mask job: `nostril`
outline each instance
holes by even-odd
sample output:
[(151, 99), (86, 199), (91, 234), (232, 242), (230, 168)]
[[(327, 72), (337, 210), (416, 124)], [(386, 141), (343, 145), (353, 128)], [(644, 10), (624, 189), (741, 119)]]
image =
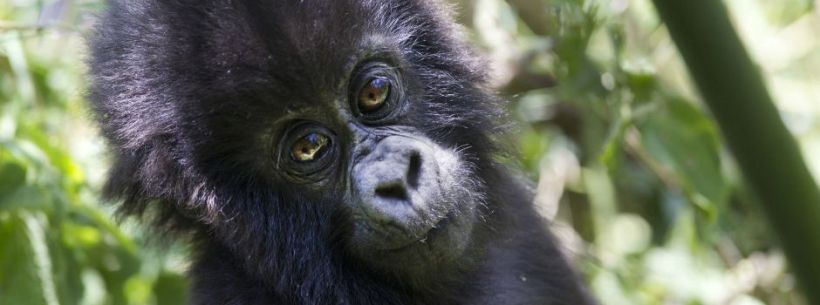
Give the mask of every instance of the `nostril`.
[(403, 200), (408, 200), (409, 198), (405, 187), (399, 184), (390, 184), (378, 186), (375, 190), (375, 195), (385, 198)]
[(414, 151), (411, 155), (409, 161), (407, 176), (407, 185), (413, 189), (417, 189), (418, 187), (421, 168), (421, 157), (418, 152)]

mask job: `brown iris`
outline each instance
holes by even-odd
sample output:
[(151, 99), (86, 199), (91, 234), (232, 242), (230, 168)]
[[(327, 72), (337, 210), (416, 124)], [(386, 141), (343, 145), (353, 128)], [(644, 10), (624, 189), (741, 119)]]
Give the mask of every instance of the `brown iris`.
[(313, 132), (315, 133), (310, 133), (301, 138), (294, 143), (291, 149), (291, 155), (294, 160), (301, 162), (307, 162), (312, 161), (322, 156), (329, 144), (329, 140), (327, 136)]
[(388, 79), (384, 77), (377, 77), (372, 79), (360, 90), (358, 98), (358, 106), (360, 111), (364, 113), (375, 111), (382, 107), (385, 103), (389, 95), (390, 89), (390, 83)]

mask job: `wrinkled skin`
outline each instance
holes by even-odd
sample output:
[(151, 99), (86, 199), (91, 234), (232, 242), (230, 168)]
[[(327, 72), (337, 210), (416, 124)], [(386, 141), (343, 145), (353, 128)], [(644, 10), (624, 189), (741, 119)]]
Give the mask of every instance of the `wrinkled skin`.
[(139, 216), (154, 225), (194, 244), (192, 304), (594, 304), (561, 255), (543, 220), (534, 212), (529, 184), (498, 161), (505, 153), (497, 141), (504, 138), (504, 105), (486, 89), (484, 68), (461, 39), (444, 6), (431, 1), (413, 0), (366, 1), (362, 0), (114, 0), (90, 40), (90, 100), (115, 157), (105, 194), (119, 201), (122, 213)]

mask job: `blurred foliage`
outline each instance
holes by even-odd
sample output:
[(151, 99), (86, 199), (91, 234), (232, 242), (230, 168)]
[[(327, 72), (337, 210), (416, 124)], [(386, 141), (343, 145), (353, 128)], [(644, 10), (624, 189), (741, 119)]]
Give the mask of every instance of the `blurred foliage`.
[[(785, 261), (764, 220), (738, 176), (712, 118), (703, 109), (671, 41), (648, 0), (463, 0), (458, 2), (460, 21), (466, 25), (471, 39), (485, 51), (492, 63), (494, 84), (511, 100), (510, 110), (521, 122), (518, 139), (524, 168), (538, 183), (538, 211), (555, 221), (552, 226), (604, 304), (803, 304)], [(107, 164), (105, 150), (83, 103), (83, 38), (101, 4), (95, 0), (0, 0), (0, 304), (179, 304), (184, 298), (184, 249), (157, 250), (133, 222), (115, 223), (107, 206), (102, 205), (98, 194)], [(789, 128), (798, 138), (816, 173), (820, 173), (820, 59), (820, 12), (811, 0), (730, 0), (728, 4), (740, 33), (765, 74)]]
[[(803, 304), (782, 254), (752, 196), (741, 181), (712, 117), (704, 110), (672, 42), (649, 1), (635, 0), (584, 1), (580, 0), (460, 0), (462, 21), (472, 29), (471, 37), (486, 50), (495, 66), (496, 86), (511, 99), (510, 109), (524, 122), (519, 139), (525, 168), (539, 181), (536, 202), (544, 215), (554, 219), (553, 226), (587, 277), (596, 295), (606, 304)], [(789, 128), (798, 138), (815, 172), (819, 173), (820, 89), (816, 71), (820, 70), (820, 13), (812, 1), (725, 0), (744, 40), (763, 71)]]
[(100, 8), (98, 2), (62, 1), (0, 1), (0, 304), (180, 304), (184, 294), (185, 282), (181, 274), (185, 264), (167, 254), (146, 248), (140, 232), (128, 225), (118, 226), (112, 219), (111, 212), (99, 204), (100, 181), (106, 165), (103, 144), (91, 124), (83, 101), (82, 32), (87, 31), (89, 14)]

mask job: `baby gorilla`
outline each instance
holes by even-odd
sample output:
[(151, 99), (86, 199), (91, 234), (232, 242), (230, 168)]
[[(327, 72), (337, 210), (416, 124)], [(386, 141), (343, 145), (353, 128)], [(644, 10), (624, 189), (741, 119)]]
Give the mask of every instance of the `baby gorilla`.
[(115, 162), (106, 187), (106, 195), (121, 202), (123, 213), (142, 216), (157, 228), (188, 239), (194, 247), (192, 304), (593, 304), (560, 253), (543, 220), (534, 212), (529, 184), (499, 162), (507, 155), (497, 141), (503, 137), (503, 104), (487, 90), (484, 70), (461, 38), (445, 7), (430, 0), (113, 0), (90, 41), (90, 99), (104, 134), (114, 148)]

